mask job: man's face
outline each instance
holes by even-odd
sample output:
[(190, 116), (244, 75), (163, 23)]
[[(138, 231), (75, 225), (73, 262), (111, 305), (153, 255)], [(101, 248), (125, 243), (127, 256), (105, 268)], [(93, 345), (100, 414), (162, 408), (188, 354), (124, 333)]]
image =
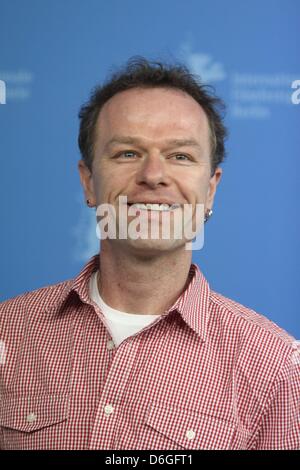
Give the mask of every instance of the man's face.
[[(105, 103), (99, 115), (96, 127), (94, 153), (92, 172), (80, 161), (79, 170), (86, 197), (97, 206), (107, 202), (116, 208), (117, 225), (121, 222), (118, 218), (119, 196), (127, 196), (128, 203), (178, 203), (180, 207), (170, 212), (171, 225), (175, 223), (174, 212), (182, 210), (184, 204), (192, 204), (194, 209), (197, 204), (204, 204), (204, 210), (212, 207), (215, 191), (221, 175), (221, 168), (211, 178), (211, 153), (209, 124), (205, 113), (194, 99), (180, 90), (168, 88), (135, 88), (117, 94)], [(138, 239), (114, 240), (113, 243), (122, 243), (123, 248), (153, 252), (177, 249), (185, 244), (186, 240), (164, 239), (152, 240), (150, 236), (147, 240)], [(161, 224), (162, 213), (142, 210), (143, 215), (149, 216), (149, 223)], [(129, 222), (134, 217), (126, 215)]]

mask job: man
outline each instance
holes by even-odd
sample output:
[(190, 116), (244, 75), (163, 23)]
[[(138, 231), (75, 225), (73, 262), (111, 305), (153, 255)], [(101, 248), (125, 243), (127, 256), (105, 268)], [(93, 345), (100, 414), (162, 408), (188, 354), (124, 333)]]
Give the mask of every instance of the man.
[[(152, 63), (141, 58), (132, 61), (105, 84), (95, 90), (87, 104), (81, 109), (79, 142), (82, 158), (79, 163), (80, 177), (88, 206), (97, 208), (98, 220), (102, 219), (98, 209), (109, 204), (117, 230), (122, 224), (119, 209), (125, 210), (125, 223), (130, 224), (138, 214), (159, 230), (159, 237), (152, 237), (148, 225), (142, 237), (103, 236), (100, 253), (92, 258), (75, 279), (22, 295), (0, 304), (1, 339), (4, 351), (1, 372), (0, 444), (3, 449), (294, 449), (300, 446), (300, 373), (297, 341), (264, 317), (212, 291), (198, 267), (191, 262), (191, 250), (186, 249), (189, 236), (174, 237), (174, 227), (185, 227), (186, 220), (176, 218), (186, 204), (193, 208), (192, 223), (197, 226), (196, 207), (203, 207), (206, 221), (211, 214), (215, 193), (222, 174), (220, 164), (223, 160), (225, 131), (218, 109), (220, 103), (183, 67)], [(169, 214), (170, 237), (162, 237), (163, 213)]]

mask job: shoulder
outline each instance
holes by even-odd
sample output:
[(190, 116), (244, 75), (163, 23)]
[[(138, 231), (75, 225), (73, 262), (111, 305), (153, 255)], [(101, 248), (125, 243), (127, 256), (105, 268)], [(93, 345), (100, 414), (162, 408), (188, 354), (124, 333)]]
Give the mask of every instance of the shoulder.
[(287, 340), (289, 342), (293, 337), (275, 323), (269, 319), (263, 314), (257, 312), (251, 308), (241, 304), (214, 291), (211, 291), (210, 302), (211, 300), (211, 309), (229, 322), (238, 324), (241, 329), (250, 330), (277, 336), (283, 340)]
[(212, 290), (210, 293), (210, 319), (211, 329), (219, 338), (223, 338), (226, 343), (234, 346), (238, 358), (246, 364), (250, 359), (255, 368), (266, 366), (274, 371), (278, 370), (291, 358), (295, 351), (295, 346), (297, 342), (294, 337), (264, 315), (249, 308)]
[(14, 319), (23, 318), (29, 313), (38, 313), (46, 311), (60, 301), (64, 293), (68, 288), (72, 282), (70, 279), (56, 284), (47, 286), (31, 291), (27, 292), (4, 301), (0, 303), (0, 322), (4, 322), (6, 318), (13, 322)]

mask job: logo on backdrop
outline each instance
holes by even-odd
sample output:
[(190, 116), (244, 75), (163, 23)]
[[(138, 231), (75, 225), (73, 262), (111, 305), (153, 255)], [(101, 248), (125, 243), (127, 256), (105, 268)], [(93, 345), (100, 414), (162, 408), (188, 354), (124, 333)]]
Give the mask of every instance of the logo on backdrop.
[(213, 59), (212, 55), (206, 53), (192, 52), (190, 45), (188, 43), (184, 43), (180, 49), (180, 53), (184, 58), (186, 63), (193, 73), (199, 75), (202, 81), (208, 83), (224, 80), (227, 77), (224, 66), (222, 63)]
[(6, 104), (6, 85), (5, 81), (1, 80), (0, 81), (0, 104)]
[(9, 103), (18, 102), (23, 102), (28, 100), (31, 96), (31, 90), (33, 79), (33, 75), (30, 71), (24, 70), (0, 70), (0, 104), (6, 104), (6, 100), (8, 99)]
[(294, 80), (291, 85), (292, 89), (294, 89), (296, 90), (292, 93), (291, 98), (292, 103), (298, 105), (296, 104), (300, 104), (300, 80)]
[[(232, 117), (239, 120), (250, 119), (260, 120), (270, 118), (272, 114), (278, 112), (277, 107), (300, 103), (300, 80), (296, 79), (299, 74), (282, 71), (275, 73), (271, 73), (252, 71), (246, 73), (235, 70), (228, 71), (223, 63), (205, 51), (198, 52), (193, 50), (189, 42), (184, 42), (179, 49), (179, 54), (194, 74), (199, 75), (203, 82), (209, 84), (213, 84), (219, 82), (223, 86), (228, 86), (229, 102), (228, 110)], [(295, 91), (291, 94), (291, 84)]]

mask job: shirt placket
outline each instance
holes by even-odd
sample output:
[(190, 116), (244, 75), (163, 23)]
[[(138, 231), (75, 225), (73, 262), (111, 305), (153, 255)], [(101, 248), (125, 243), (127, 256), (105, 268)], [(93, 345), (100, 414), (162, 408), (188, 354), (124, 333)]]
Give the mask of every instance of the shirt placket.
[(139, 348), (139, 338), (135, 337), (131, 337), (124, 341), (117, 349), (112, 352), (112, 356), (104, 388), (99, 401), (96, 415), (92, 430), (89, 448), (94, 450), (101, 449), (112, 449), (116, 448), (116, 441), (119, 427), (122, 427), (122, 403), (125, 403), (122, 399), (125, 394), (130, 375), (135, 364)]

